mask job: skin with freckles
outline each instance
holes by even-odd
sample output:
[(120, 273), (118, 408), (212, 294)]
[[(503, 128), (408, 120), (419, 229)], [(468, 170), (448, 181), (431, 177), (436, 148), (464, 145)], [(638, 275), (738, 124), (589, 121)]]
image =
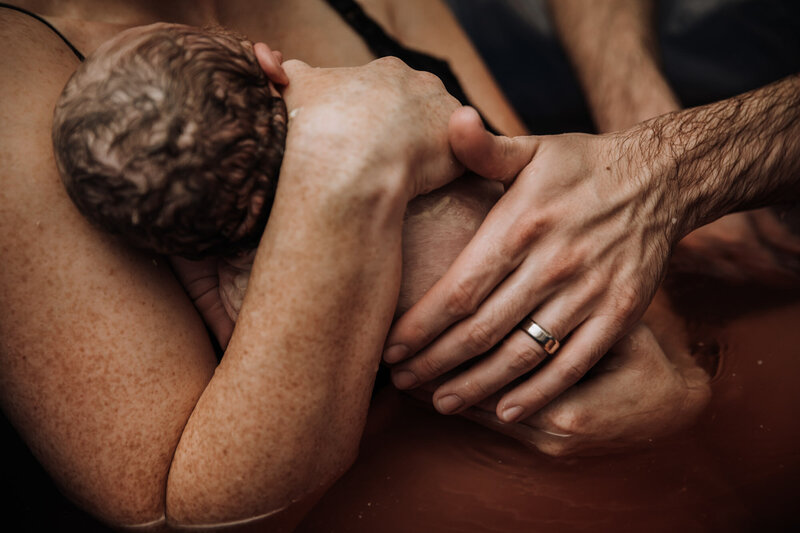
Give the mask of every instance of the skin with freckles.
[[(498, 184), (474, 178), (463, 178), (459, 183), (411, 202), (406, 212), (404, 228), (403, 276), (397, 313), (408, 310), (443, 273), (445, 269), (478, 229), (480, 222), (500, 193)], [(578, 395), (573, 392), (550, 409), (551, 415), (541, 415), (512, 428), (496, 424), (479, 409), (468, 412), (467, 416), (511, 435), (552, 454), (581, 450), (588, 444), (625, 445), (634, 439), (644, 440), (680, 427), (676, 423), (665, 424), (650, 412), (645, 422), (640, 422), (626, 413), (627, 409), (610, 403), (605, 408), (595, 410), (606, 418), (593, 417), (594, 427), (578, 428), (574, 422), (561, 423), (559, 411), (576, 411), (589, 408), (599, 400), (631, 389), (601, 378), (600, 386)], [(92, 78), (106, 80), (120, 75), (119, 63), (146, 59), (150, 69), (166, 69), (162, 76), (176, 76), (173, 66), (153, 55), (140, 59), (142, 46), (152, 39), (159, 45), (167, 38), (184, 39), (180, 45), (191, 55), (194, 45), (187, 39), (219, 36), (185, 27), (156, 25), (126, 32), (99, 49), (70, 80), (57, 108), (54, 130), (59, 138), (61, 129), (75, 131), (62, 125), (77, 120), (73, 115), (86, 112), (87, 102), (108, 102), (93, 91)], [(213, 331), (231, 332), (243, 303), (255, 255), (253, 248), (237, 255), (216, 258), (219, 278), (219, 300), (206, 293), (195, 301)], [(93, 210), (106, 203), (123, 210), (132, 205), (140, 205), (155, 192), (146, 187), (138, 187), (139, 196), (112, 200), (106, 189), (79, 188), (69, 174), (63, 178), (72, 197), (81, 196), (91, 198), (95, 203), (76, 201), (86, 215), (102, 227), (109, 225)], [(191, 211), (181, 218), (190, 225), (184, 228), (159, 225), (161, 242), (181, 242), (181, 250), (164, 249), (164, 244), (139, 238), (139, 244), (157, 252), (199, 254), (208, 251), (199, 240), (179, 236), (195, 231)], [(668, 361), (646, 326), (640, 326), (636, 333), (615, 349), (616, 359), (652, 358)], [(672, 399), (667, 391), (683, 391), (682, 387), (651, 373), (638, 383), (665, 384), (667, 390), (657, 390), (649, 395), (654, 403), (665, 408), (681, 409), (683, 401)], [(279, 80), (286, 74), (278, 64), (276, 71), (272, 53), (260, 45), (255, 55), (270, 76)], [(534, 440), (534, 428), (547, 438), (581, 435), (583, 439), (571, 437), (563, 448)], [(447, 398), (460, 398), (442, 393), (435, 405), (442, 412), (456, 412), (462, 404), (449, 402)], [(701, 400), (688, 402), (694, 410), (673, 420), (688, 423), (705, 402)], [(234, 216), (235, 203), (226, 212), (203, 217), (218, 226), (226, 217)], [(80, 131), (85, 141), (98, 142), (97, 128)], [(135, 90), (139, 78), (129, 74), (123, 85), (129, 93)], [(230, 179), (230, 187), (246, 198), (254, 193)], [(66, 143), (55, 142), (60, 162), (69, 154)], [(230, 48), (220, 47), (220, 59), (237, 60)], [(113, 154), (98, 154), (101, 148), (91, 147), (94, 157), (109, 159)], [(199, 138), (215, 133), (209, 126), (194, 135)], [(123, 223), (130, 222), (130, 214), (126, 211), (115, 217)], [(71, 175), (91, 173), (87, 168), (76, 169), (73, 164)], [(186, 283), (192, 293), (195, 279), (203, 279), (202, 272), (198, 278), (189, 278)], [(277, 143), (282, 154), (282, 139), (266, 138), (266, 142)], [(172, 263), (180, 268), (189, 264), (176, 258)], [(228, 344), (229, 334), (218, 339), (224, 348)], [(213, 313), (222, 306), (228, 318)], [(127, 127), (126, 136), (135, 138), (137, 134)], [(201, 110), (186, 111), (199, 119)], [(204, 196), (196, 194), (188, 198), (189, 203)], [(236, 49), (239, 43), (228, 41), (227, 45)], [(74, 94), (82, 94), (82, 100), (75, 102)], [(132, 233), (136, 228), (127, 227), (122, 232)], [(143, 148), (127, 145), (127, 151)], [(683, 355), (685, 345), (674, 352)], [(221, 173), (220, 179), (225, 179), (230, 173)], [(112, 157), (121, 157), (119, 148)], [(200, 92), (206, 88), (201, 84), (196, 90)], [(148, 229), (147, 236), (153, 237), (152, 229)]]
[[(22, 1), (18, 4), (44, 15), (88, 56), (103, 42), (132, 27), (163, 21), (194, 26), (221, 25), (275, 46), (288, 56), (344, 70), (314, 69), (300, 62), (287, 62), (286, 72), (292, 79), (283, 95), (289, 109), (300, 109), (289, 131), (275, 203), (256, 258), (238, 320), (222, 363), (218, 365), (201, 318), (164, 258), (134, 250), (87, 223), (68, 197), (60, 180), (51, 140), (53, 109), (78, 62), (63, 42), (41, 23), (10, 10), (0, 10), (0, 41), (7, 50), (0, 87), (0, 183), (0, 227), (12, 229), (0, 235), (0, 302), (7, 311), (0, 314), (0, 403), (8, 418), (64, 493), (93, 515), (116, 527), (150, 524), (143, 528), (171, 530), (184, 525), (289, 530), (356, 456), (382, 343), (393, 316), (399, 287), (402, 218), (410, 196), (446, 183), (460, 170), (447, 146), (447, 118), (457, 105), (437, 81), (392, 60), (376, 61), (357, 34), (322, 1), (173, 1), (74, 0), (61, 2)], [(366, 2), (366, 9), (406, 44), (446, 57), (463, 78), (469, 94), (504, 131), (522, 133), (519, 124), (451, 15), (439, 2)], [(326, 129), (313, 126), (327, 116)], [(317, 86), (337, 95), (317, 94)]]
[[(514, 424), (502, 424), (495, 414), (500, 393), (480, 401), (474, 408), (443, 408), (440, 401), (433, 402), (439, 411), (445, 413), (459, 412), (467, 418), (520, 441), (541, 452), (555, 456), (562, 456), (579, 453), (601, 453), (635, 446), (675, 432), (691, 424), (710, 399), (709, 376), (694, 360), (687, 349), (689, 344), (682, 320), (671, 311), (666, 294), (660, 291), (641, 323), (613, 347), (591, 375), (539, 412)], [(403, 233), (403, 274), (396, 314), (404, 313), (440, 278), (473, 235), (499, 195), (496, 184), (473, 177), (464, 177), (441, 189), (411, 201), (405, 214)], [(237, 302), (243, 300), (251, 266), (244, 256), (235, 264), (221, 270), (220, 287), (221, 298), (235, 321)], [(438, 390), (444, 380), (410, 391), (412, 395), (427, 402), (447, 396), (447, 388), (462, 387), (470, 382), (469, 373), (452, 372), (447, 385)]]
[[(262, 237), (235, 328), (221, 364), (217, 364), (202, 321), (185, 291), (203, 280), (194, 279), (182, 286), (163, 258), (134, 250), (87, 223), (71, 202), (60, 181), (52, 147), (52, 111), (78, 63), (62, 42), (39, 23), (14, 12), (0, 11), (0, 40), (7, 50), (0, 87), (0, 183), (0, 226), (13, 230), (0, 232), (0, 304), (0, 400), (3, 410), (63, 492), (96, 517), (117, 527), (147, 524), (139, 529), (211, 528), (289, 530), (355, 458), (381, 349), (400, 295), (403, 220), (410, 197), (445, 184), (460, 171), (448, 147), (447, 118), (457, 106), (436, 81), (392, 60), (374, 61), (362, 42), (323, 2), (137, 1), (20, 2), (44, 14), (86, 53), (129, 27), (161, 21), (201, 26), (217, 22), (282, 49), (286, 55), (337, 68), (316, 69), (295, 60), (284, 65), (291, 82), (282, 95), (293, 117), (270, 221)], [(505, 133), (520, 133), (516, 122), (474, 51), (440, 3), (422, 0), (391, 4), (368, 1), (367, 8), (407, 43), (451, 59), (472, 98)], [(438, 199), (429, 211), (449, 214), (451, 204)]]

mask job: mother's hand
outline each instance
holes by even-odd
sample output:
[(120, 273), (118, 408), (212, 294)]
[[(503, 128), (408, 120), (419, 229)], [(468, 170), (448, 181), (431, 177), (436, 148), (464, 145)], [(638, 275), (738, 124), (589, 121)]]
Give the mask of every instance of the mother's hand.
[(633, 166), (627, 151), (640, 149), (620, 136), (565, 135), (549, 137), (500, 138), (485, 132), (475, 111), (467, 109), (455, 113), (451, 121), (451, 142), (456, 155), (468, 168), (485, 177), (512, 184), (487, 217), (479, 231), (446, 274), (391, 330), (384, 359), (391, 364), (412, 358), (394, 369), (393, 382), (402, 390), (430, 380), (476, 356), (486, 354), (476, 365), (440, 386), (433, 397), (439, 412), (454, 413), (482, 400), (538, 366), (549, 354), (531, 336), (515, 327), (528, 316), (564, 344), (545, 366), (505, 394), (497, 404), (497, 416), (506, 423), (529, 417), (579, 380), (643, 313), (660, 281), (673, 240), (670, 189), (652, 184), (642, 169)]
[(361, 169), (360, 174), (401, 187), (408, 199), (440, 187), (463, 173), (463, 168), (454, 157), (448, 140), (448, 123), (450, 116), (459, 106), (457, 100), (448, 94), (440, 80), (430, 73), (415, 71), (396, 58), (389, 57), (376, 60), (364, 66), (347, 68), (313, 68), (300, 61), (292, 60), (282, 63), (290, 83), (282, 90), (291, 118), (286, 147), (326, 166), (325, 179), (336, 179), (343, 168), (351, 175), (353, 167)]

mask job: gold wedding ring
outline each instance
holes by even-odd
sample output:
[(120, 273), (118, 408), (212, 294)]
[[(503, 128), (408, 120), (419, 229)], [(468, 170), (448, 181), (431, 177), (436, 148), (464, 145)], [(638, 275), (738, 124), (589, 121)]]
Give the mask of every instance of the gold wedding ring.
[(546, 330), (537, 323), (531, 318), (531, 317), (527, 317), (518, 327), (526, 333), (539, 344), (540, 344), (549, 355), (553, 355), (560, 347), (560, 342)]

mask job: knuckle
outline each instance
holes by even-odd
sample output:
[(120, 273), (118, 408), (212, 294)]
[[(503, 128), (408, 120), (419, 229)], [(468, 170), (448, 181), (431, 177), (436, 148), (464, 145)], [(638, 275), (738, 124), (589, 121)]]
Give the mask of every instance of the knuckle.
[(573, 277), (584, 264), (584, 256), (575, 250), (567, 250), (563, 253), (553, 256), (546, 268), (545, 273), (546, 279), (551, 283), (562, 283)]
[(388, 68), (396, 69), (403, 68), (407, 68), (406, 63), (402, 61), (402, 60), (395, 56), (386, 56), (381, 58), (375, 59), (372, 63), (376, 65)]
[(639, 309), (641, 303), (641, 299), (637, 290), (633, 288), (622, 291), (615, 299), (614, 306), (615, 316), (619, 317), (620, 321), (624, 322)]
[(590, 367), (590, 362), (582, 359), (580, 360), (564, 364), (559, 369), (559, 375), (563, 383), (567, 383), (571, 384), (575, 383), (583, 377), (588, 371)]
[(424, 381), (438, 376), (445, 371), (444, 362), (440, 359), (436, 357), (432, 357), (428, 356), (416, 361), (415, 367), (413, 370), (416, 375), (419, 376), (421, 381)]
[(415, 321), (410, 323), (406, 323), (403, 327), (402, 331), (402, 335), (398, 334), (402, 342), (414, 350), (418, 349), (426, 344), (435, 337), (436, 332), (431, 330), (426, 322), (419, 322)]
[(283, 68), (289, 75), (298, 73), (303, 70), (310, 69), (310, 66), (304, 62), (296, 59), (290, 59), (281, 64)]
[(477, 309), (478, 304), (475, 297), (475, 290), (474, 283), (462, 279), (455, 282), (446, 300), (445, 308), (447, 313), (454, 318), (459, 318), (473, 314)]
[(577, 435), (581, 435), (586, 433), (590, 418), (587, 412), (581, 409), (575, 408), (561, 408), (544, 415), (549, 430), (560, 434)]
[(509, 251), (515, 254), (522, 250), (527, 249), (544, 234), (549, 226), (549, 224), (545, 218), (538, 216), (527, 217), (511, 228), (505, 237)]
[(562, 458), (570, 455), (570, 447), (565, 443), (549, 441), (538, 444), (537, 448), (542, 453), (551, 457), (558, 458)]
[(545, 273), (545, 279), (552, 284), (560, 284), (571, 278), (575, 270), (575, 268), (573, 264), (567, 260), (562, 258), (553, 258), (546, 268)]
[[(519, 395), (518, 399), (512, 399), (510, 395), (502, 398), (497, 406), (518, 405), (523, 406), (527, 412), (534, 412), (539, 410), (551, 402), (553, 397), (547, 393), (538, 386), (532, 386), (528, 385), (523, 394)], [(498, 410), (498, 415), (501, 413)]]
[(459, 386), (458, 390), (455, 392), (468, 403), (473, 403), (481, 400), (490, 395), (493, 391), (480, 380), (468, 380)]
[(466, 347), (476, 354), (485, 352), (495, 345), (497, 341), (493, 332), (492, 329), (481, 323), (476, 322), (468, 325), (465, 342)]
[(529, 371), (538, 365), (543, 358), (538, 347), (528, 343), (526, 339), (526, 345), (514, 351), (508, 363), (508, 369), (516, 375), (520, 375)]
[(437, 88), (444, 87), (443, 83), (439, 77), (427, 71), (416, 71), (417, 80), (421, 83), (433, 86)]

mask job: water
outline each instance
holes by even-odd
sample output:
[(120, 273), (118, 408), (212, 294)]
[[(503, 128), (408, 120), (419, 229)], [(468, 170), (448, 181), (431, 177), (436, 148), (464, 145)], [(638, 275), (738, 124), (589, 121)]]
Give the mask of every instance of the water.
[(800, 292), (749, 286), (733, 286), (695, 277), (673, 281), (670, 288), (676, 308), (687, 319), (693, 352), (714, 375), (712, 400), (696, 424), (686, 432), (653, 442), (643, 449), (598, 457), (553, 459), (531, 451), (514, 441), (459, 418), (440, 416), (416, 401), (386, 387), (374, 399), (359, 459), (351, 470), (326, 495), (298, 529), (304, 532), (419, 532), (642, 531), (745, 531), (784, 530), (800, 524), (793, 508), (800, 499), (800, 422), (797, 415), (800, 399)]

